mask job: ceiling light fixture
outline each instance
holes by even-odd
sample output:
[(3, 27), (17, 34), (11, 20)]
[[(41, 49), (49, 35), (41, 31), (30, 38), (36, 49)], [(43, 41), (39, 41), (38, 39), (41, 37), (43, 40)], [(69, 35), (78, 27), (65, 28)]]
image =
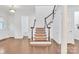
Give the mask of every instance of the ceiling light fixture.
[(16, 12), (14, 5), (13, 4), (9, 10), (10, 14), (15, 14)]
[(9, 11), (10, 13), (14, 13), (17, 12), (13, 9), (10, 9)]

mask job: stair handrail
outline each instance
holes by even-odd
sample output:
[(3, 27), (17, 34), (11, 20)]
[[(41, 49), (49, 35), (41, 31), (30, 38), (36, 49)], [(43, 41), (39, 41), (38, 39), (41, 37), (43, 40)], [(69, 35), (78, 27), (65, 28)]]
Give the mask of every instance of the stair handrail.
[(31, 34), (31, 38), (33, 42), (33, 31), (35, 27), (36, 23), (36, 19), (35, 18), (33, 25), (33, 27), (31, 27), (31, 31), (32, 29)]
[[(45, 22), (45, 24), (44, 29), (45, 27), (48, 28), (48, 41), (50, 41), (50, 28), (52, 28), (47, 25), (50, 25), (52, 22), (53, 24), (54, 15), (55, 17), (55, 13), (56, 9), (55, 11), (56, 5), (54, 5), (53, 12), (48, 15), (48, 16), (44, 18)], [(46, 21), (52, 14), (53, 16), (52, 21), (51, 21), (47, 24), (47, 21)]]
[[(53, 20), (56, 13), (55, 14), (56, 9), (55, 11), (56, 7), (56, 6), (55, 4), (52, 12), (53, 13), (51, 13), (47, 16), (43, 19), (45, 19), (45, 24), (47, 28), (48, 26), (49, 25), (54, 22), (53, 21)], [(52, 14), (53, 16), (52, 21), (50, 21), (47, 25), (47, 21), (46, 21)]]
[(35, 27), (36, 23), (36, 18), (34, 21), (33, 27)]
[(47, 27), (48, 27), (48, 25), (45, 17), (45, 24), (44, 28)]

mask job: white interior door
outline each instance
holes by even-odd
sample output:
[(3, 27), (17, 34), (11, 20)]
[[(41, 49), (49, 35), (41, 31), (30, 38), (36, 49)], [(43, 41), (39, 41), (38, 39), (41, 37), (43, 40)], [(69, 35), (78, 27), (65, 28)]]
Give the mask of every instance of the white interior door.
[(73, 16), (75, 16), (74, 19), (75, 30), (78, 30), (77, 26), (79, 26), (79, 11), (74, 13), (76, 14)]
[(22, 35), (24, 36), (28, 36), (28, 16), (22, 16), (21, 19), (22, 31)]
[(79, 27), (78, 29), (79, 25), (79, 11), (76, 11), (74, 14), (74, 37), (75, 39), (79, 39)]

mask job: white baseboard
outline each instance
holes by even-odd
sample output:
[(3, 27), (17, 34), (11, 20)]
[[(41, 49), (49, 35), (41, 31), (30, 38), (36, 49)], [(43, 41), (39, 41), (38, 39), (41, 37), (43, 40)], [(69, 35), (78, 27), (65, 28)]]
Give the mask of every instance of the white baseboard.
[(18, 39), (22, 39), (24, 37), (22, 36), (16, 36), (13, 38)]
[(22, 36), (17, 36), (7, 35), (5, 36), (0, 36), (0, 40), (2, 40), (6, 38), (13, 37), (16, 39), (22, 39), (24, 37)]
[(55, 40), (58, 44), (61, 44), (61, 40), (59, 41), (55, 39), (51, 39), (51, 40)]
[(6, 39), (4, 38), (9, 38), (11, 36), (2, 36), (1, 35), (0, 40)]

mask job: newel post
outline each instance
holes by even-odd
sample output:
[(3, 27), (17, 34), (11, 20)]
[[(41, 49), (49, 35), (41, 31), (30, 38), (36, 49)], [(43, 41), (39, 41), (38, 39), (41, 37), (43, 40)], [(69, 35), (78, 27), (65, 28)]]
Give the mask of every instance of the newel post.
[(46, 27), (48, 28), (48, 41), (50, 41), (50, 27)]
[(33, 42), (33, 31), (34, 27), (31, 27), (31, 39)]

